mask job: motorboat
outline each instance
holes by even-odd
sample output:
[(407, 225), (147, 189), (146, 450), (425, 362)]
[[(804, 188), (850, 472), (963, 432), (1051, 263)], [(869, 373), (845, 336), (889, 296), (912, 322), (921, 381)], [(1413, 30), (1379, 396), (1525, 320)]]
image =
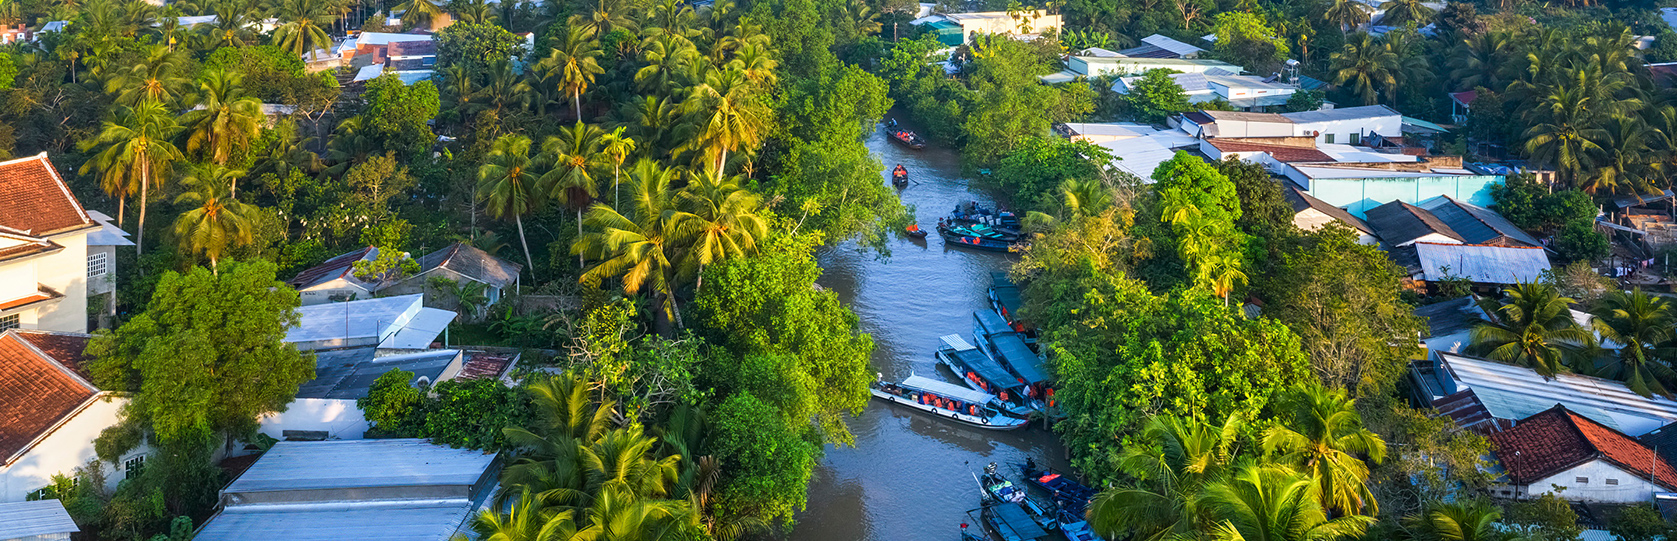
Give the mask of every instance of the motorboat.
[(995, 407), (995, 396), (954, 384), (912, 375), (900, 382), (894, 383), (886, 382), (881, 374), (870, 386), (870, 391), (874, 397), (975, 428), (999, 430), (1012, 430), (1024, 428), (1029, 424), (1027, 420), (1005, 415)]

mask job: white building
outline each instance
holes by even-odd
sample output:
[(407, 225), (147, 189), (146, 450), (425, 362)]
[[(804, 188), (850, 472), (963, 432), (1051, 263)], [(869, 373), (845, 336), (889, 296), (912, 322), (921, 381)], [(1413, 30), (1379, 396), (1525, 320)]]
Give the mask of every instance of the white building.
[[(1238, 74), (1238, 70), (1227, 70), (1220, 68), (1212, 68), (1203, 72), (1170, 74), (1173, 81), (1182, 88), (1190, 103), (1195, 104), (1221, 99), (1238, 108), (1246, 109), (1284, 105), (1299, 88), (1293, 85), (1271, 81), (1261, 77)], [(1110, 88), (1118, 94), (1128, 94), (1141, 76), (1120, 77)]]
[(1556, 406), (1520, 420), (1512, 426), (1490, 434), (1493, 450), (1505, 473), (1504, 478), (1490, 488), (1492, 495), (1506, 498), (1527, 499), (1555, 491), (1560, 498), (1572, 501), (1615, 503), (1652, 502), (1655, 493), (1677, 491), (1677, 469), (1652, 449), (1619, 431), (1571, 411), (1563, 405)]
[(1203, 59), (1163, 58), (1143, 58), (1100, 56), (1070, 56), (1065, 61), (1068, 70), (1059, 73), (1043, 76), (1043, 81), (1052, 83), (1069, 81), (1078, 76), (1091, 77), (1105, 75), (1129, 76), (1142, 74), (1153, 69), (1168, 69), (1183, 73), (1202, 73), (1213, 70), (1237, 74), (1244, 70), (1239, 66), (1222, 61)]
[(58, 499), (46, 499), (35, 501), (0, 503), (0, 541), (67, 541), (71, 539), (71, 534), (81, 531)]
[(1336, 222), (1349, 228), (1356, 232), (1360, 244), (1375, 245), (1380, 242), (1379, 237), (1375, 235), (1375, 230), (1367, 222), (1352, 215), (1343, 209), (1328, 204), (1306, 193), (1301, 189), (1289, 182), (1283, 182), (1283, 194), (1290, 204), (1295, 214), (1292, 224), (1304, 231), (1316, 231)]
[(114, 289), (115, 246), (130, 245), (120, 230), (100, 221), (100, 215), (85, 211), (44, 154), (0, 162), (0, 330), (13, 328), (87, 332), (89, 295), (109, 293)]
[[(96, 458), (94, 441), (103, 430), (118, 423), (120, 411), (128, 399), (98, 389), (79, 371), (89, 335), (38, 331), (11, 330), (0, 333), (0, 418), (6, 421), (0, 424), (0, 503), (25, 501), (49, 486), (54, 475), (70, 475)], [(140, 472), (150, 447), (143, 445), (121, 456), (116, 464), (99, 464), (105, 469), (108, 487), (114, 490), (119, 482)]]
[(1374, 134), (1389, 137), (1402, 137), (1403, 120), (1400, 113), (1384, 105), (1326, 109), (1282, 114), (1294, 123), (1295, 135), (1308, 135), (1316, 137), (1318, 144), (1342, 144), (1357, 145)]
[(280, 440), (294, 439), (311, 440), (331, 439), (336, 440), (362, 439), (370, 425), (356, 403), (357, 399), (366, 398), (374, 381), (390, 371), (398, 369), (414, 373), (413, 385), (430, 385), (458, 377), (464, 368), (465, 358), (462, 351), (449, 349), (390, 354), (382, 353), (375, 347), (360, 347), (316, 352), (316, 378), (301, 385), (294, 401), (283, 411), (263, 415), (259, 420), (259, 431)]
[(413, 351), (428, 349), (456, 316), (455, 312), (423, 307), (423, 295), (414, 294), (345, 302), (303, 306), (298, 309), (299, 325), (288, 329), (285, 341), (304, 351), (356, 347), (376, 346), (380, 349)]

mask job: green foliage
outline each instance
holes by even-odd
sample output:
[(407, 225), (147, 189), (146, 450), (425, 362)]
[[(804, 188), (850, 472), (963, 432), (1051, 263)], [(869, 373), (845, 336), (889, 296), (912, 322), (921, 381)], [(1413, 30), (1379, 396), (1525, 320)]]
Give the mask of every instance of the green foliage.
[(1664, 539), (1670, 539), (1677, 535), (1677, 527), (1666, 521), (1659, 511), (1650, 505), (1640, 504), (1622, 508), (1610, 521), (1608, 531), (1622, 541), (1658, 541)]
[(1553, 243), (1553, 247), (1560, 259), (1568, 261), (1595, 261), (1607, 257), (1611, 252), (1611, 246), (1606, 236), (1594, 229), (1593, 220), (1574, 220), (1566, 223), (1556, 234)]
[(1505, 522), (1510, 532), (1524, 539), (1535, 541), (1567, 541), (1577, 539), (1584, 529), (1578, 522), (1577, 515), (1568, 501), (1552, 492), (1546, 492), (1539, 498), (1508, 504)]
[(452, 24), (436, 34), (438, 69), (451, 66), (462, 66), (470, 76), (478, 77), (483, 75), (489, 62), (517, 57), (523, 54), (524, 39), (500, 26), (493, 24), (460, 21)]
[(760, 400), (750, 393), (737, 393), (719, 405), (712, 417), (712, 451), (723, 460), (723, 470), (729, 474), (719, 487), (721, 495), (718, 504), (724, 513), (778, 519), (789, 524), (793, 514), (805, 508), (806, 489), (821, 450), (819, 441), (812, 439), (799, 421), (786, 419), (775, 406)]
[(567, 324), (572, 354), (559, 359), (559, 364), (567, 373), (586, 378), (617, 398), (626, 418), (645, 422), (657, 417), (674, 405), (697, 406), (706, 398), (706, 393), (694, 385), (704, 354), (701, 349), (704, 343), (691, 337), (671, 341), (655, 335), (641, 335), (637, 318), (642, 316), (630, 299), (619, 298), (586, 311), (581, 321), (559, 320)]
[(1318, 90), (1299, 90), (1290, 95), (1284, 107), (1287, 112), (1303, 112), (1319, 110), (1324, 105), (1325, 99), (1325, 92)]
[(9, 52), (0, 51), (0, 90), (10, 89), (14, 87), (19, 71), (14, 60)]
[(430, 81), (421, 81), (407, 87), (394, 73), (387, 73), (366, 83), (363, 96), (367, 104), (362, 116), (369, 131), (369, 135), (379, 148), (405, 155), (428, 149), (435, 141), (428, 123), (437, 116), (440, 106), (440, 100), (437, 89)]
[(498, 451), (508, 449), (510, 444), (502, 430), (507, 427), (529, 426), (534, 414), (527, 394), (490, 377), (467, 380), (450, 379), (433, 385), (414, 386), (414, 373), (394, 369), (376, 379), (367, 397), (358, 399), (357, 403), (374, 429), (385, 434), (398, 437), (428, 438), (437, 443), (458, 447)]
[(1178, 151), (1172, 159), (1162, 163), (1155, 169), (1152, 177), (1157, 183), (1154, 188), (1158, 195), (1160, 208), (1166, 210), (1193, 207), (1209, 218), (1220, 221), (1233, 222), (1242, 218), (1241, 200), (1235, 184), (1213, 166), (1182, 151)]
[(242, 47), (224, 47), (217, 49), (206, 58), (203, 65), (204, 71), (223, 70), (239, 74), (242, 84), (250, 93), (266, 103), (279, 103), (290, 92), (305, 79), (305, 67), (300, 57), (288, 53), (272, 45), (258, 45)]
[(1578, 190), (1561, 189), (1556, 191), (1536, 181), (1535, 176), (1528, 174), (1511, 175), (1503, 184), (1491, 185), (1491, 194), (1494, 201), (1492, 208), (1521, 228), (1531, 231), (1552, 230), (1575, 221), (1590, 221), (1597, 215), (1597, 209), (1590, 195)]
[(1240, 11), (1230, 11), (1216, 14), (1214, 51), (1219, 58), (1243, 67), (1254, 73), (1269, 73), (1274, 71), (1291, 53), (1286, 39), (1273, 29), (1260, 14)]
[(1032, 211), (1058, 207), (1060, 184), (1069, 179), (1100, 179), (1110, 173), (1111, 153), (1104, 148), (1084, 141), (1071, 141), (1057, 137), (1034, 137), (1024, 140), (1019, 148), (1002, 159), (995, 171), (995, 179), (1002, 189), (1013, 195), (1013, 199)]
[(1277, 234), (1293, 230), (1294, 211), (1282, 191), (1281, 185), (1273, 179), (1263, 165), (1231, 156), (1215, 163), (1216, 169), (1233, 183), (1243, 213), (1237, 223), (1248, 233), (1255, 235), (1269, 233)]
[(1162, 123), (1172, 115), (1192, 109), (1184, 90), (1169, 76), (1176, 71), (1161, 68), (1147, 71), (1132, 83), (1128, 93), (1124, 94), (1122, 99), (1130, 117), (1143, 122), (1157, 124)]

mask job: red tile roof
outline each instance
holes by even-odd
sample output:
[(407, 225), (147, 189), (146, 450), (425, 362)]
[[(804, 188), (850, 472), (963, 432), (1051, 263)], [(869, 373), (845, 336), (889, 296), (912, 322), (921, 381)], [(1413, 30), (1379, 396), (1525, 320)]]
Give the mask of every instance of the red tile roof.
[(85, 378), (88, 377), (83, 365), (87, 358), (85, 351), (91, 338), (89, 334), (36, 330), (14, 330), (13, 332), (55, 361)]
[(0, 302), (0, 310), (9, 310), (19, 308), (33, 304), (61, 298), (65, 295), (43, 285), (38, 285), (37, 293), (23, 297)]
[(1491, 440), (1499, 461), (1516, 484), (1530, 484), (1593, 460), (1603, 460), (1645, 479), (1651, 478), (1667, 488), (1677, 488), (1677, 469), (1649, 448), (1622, 433), (1558, 406), (1519, 421), (1515, 427), (1492, 435)]
[(83, 404), (98, 394), (97, 390), (84, 380), (74, 375), (13, 331), (0, 334), (0, 461), (8, 462), (38, 438), (51, 430), (62, 420), (80, 410)]
[(52, 166), (45, 153), (30, 157), (0, 162), (0, 225), (36, 236), (44, 236), (64, 231), (95, 225)]
[(1335, 162), (1334, 158), (1314, 148), (1277, 145), (1223, 140), (1217, 139), (1206, 139), (1212, 146), (1224, 152), (1265, 152), (1282, 162)]
[(1477, 92), (1473, 90), (1465, 91), (1450, 93), (1449, 96), (1457, 103), (1466, 106), (1470, 106), (1477, 97)]

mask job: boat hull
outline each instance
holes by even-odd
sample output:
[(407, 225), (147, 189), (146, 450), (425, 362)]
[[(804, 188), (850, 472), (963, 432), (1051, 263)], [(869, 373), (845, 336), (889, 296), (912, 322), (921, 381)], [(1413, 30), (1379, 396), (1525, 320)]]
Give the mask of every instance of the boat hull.
[(940, 234), (948, 244), (971, 249), (1006, 253), (1018, 251), (1017, 245), (996, 240), (961, 236), (945, 230), (940, 230)]
[(910, 408), (931, 415), (975, 428), (990, 430), (1015, 430), (1024, 428), (1029, 425), (1027, 421), (1010, 417), (1000, 416), (993, 418), (985, 418), (941, 409), (931, 405), (923, 404), (877, 389), (869, 390), (875, 398)]
[[(933, 355), (939, 362), (957, 376), (964, 385), (971, 389), (987, 393), (991, 392), (970, 379), (961, 375), (974, 371), (972, 367), (965, 366), (942, 351), (936, 351)], [(1033, 413), (1041, 413), (1037, 410), (1032, 408), (998, 400), (997, 404), (1009, 415), (1021, 418), (1028, 418)]]

